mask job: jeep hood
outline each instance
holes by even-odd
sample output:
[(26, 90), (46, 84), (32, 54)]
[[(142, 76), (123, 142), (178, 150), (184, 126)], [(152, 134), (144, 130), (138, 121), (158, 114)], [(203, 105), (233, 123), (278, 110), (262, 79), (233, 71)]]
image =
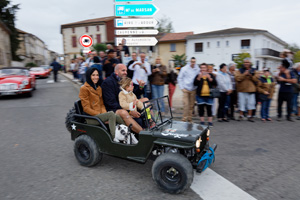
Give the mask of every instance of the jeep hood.
[(206, 133), (207, 129), (207, 127), (206, 126), (202, 126), (198, 124), (186, 123), (188, 122), (171, 121), (171, 122), (164, 125), (158, 129), (157, 129), (153, 131), (153, 137), (165, 139), (170, 140), (174, 140), (184, 142), (195, 142), (199, 137), (202, 133)]

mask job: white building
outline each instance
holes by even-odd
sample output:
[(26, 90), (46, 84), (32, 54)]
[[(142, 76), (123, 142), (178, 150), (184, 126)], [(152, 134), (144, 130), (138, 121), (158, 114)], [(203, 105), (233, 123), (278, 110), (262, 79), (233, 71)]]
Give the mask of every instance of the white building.
[(276, 69), (280, 64), (280, 60), (279, 54), (287, 44), (279, 38), (265, 30), (238, 28), (232, 28), (230, 29), (220, 30), (187, 36), (187, 41), (186, 50), (188, 58), (195, 57), (198, 64), (205, 62), (205, 63), (212, 64), (218, 69), (218, 66), (222, 63), (228, 64), (233, 62), (234, 58), (240, 53), (250, 53), (253, 66), (259, 69), (263, 67), (269, 67), (272, 71), (276, 71)]

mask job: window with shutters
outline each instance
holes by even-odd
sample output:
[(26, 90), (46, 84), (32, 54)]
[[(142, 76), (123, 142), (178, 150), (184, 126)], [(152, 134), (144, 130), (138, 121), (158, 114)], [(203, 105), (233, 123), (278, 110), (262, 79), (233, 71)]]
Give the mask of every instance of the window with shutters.
[(176, 52), (176, 44), (175, 43), (171, 43), (170, 46), (170, 52)]
[(77, 41), (76, 36), (72, 36), (72, 46), (73, 48), (77, 47)]
[(87, 33), (89, 31), (89, 27), (87, 26), (85, 28)]
[(73, 27), (72, 29), (72, 33), (75, 33), (75, 28)]
[(248, 40), (241, 40), (241, 49), (250, 49), (250, 39), (246, 39)]
[(203, 52), (203, 43), (195, 43), (195, 52)]
[(97, 31), (100, 31), (100, 28), (98, 24), (96, 27)]
[(97, 43), (101, 43), (101, 34), (97, 34), (96, 37), (96, 39)]

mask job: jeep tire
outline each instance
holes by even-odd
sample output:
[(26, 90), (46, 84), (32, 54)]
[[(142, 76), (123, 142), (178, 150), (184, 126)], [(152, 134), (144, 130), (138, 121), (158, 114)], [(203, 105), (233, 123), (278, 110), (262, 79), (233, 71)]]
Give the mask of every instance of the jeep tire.
[(76, 113), (76, 111), (74, 107), (73, 108), (69, 110), (65, 119), (65, 123), (67, 130), (71, 133), (72, 128), (71, 125), (72, 125), (71, 121), (75, 121), (74, 113), (75, 115)]
[(90, 167), (95, 165), (99, 163), (101, 161), (103, 154), (101, 153), (100, 152), (98, 147), (94, 140), (90, 137), (86, 135), (82, 135), (75, 139), (74, 149), (74, 153), (76, 158), (81, 165), (84, 166)]
[(153, 164), (152, 169), (152, 177), (160, 189), (161, 189), (165, 192), (173, 194), (178, 194), (183, 192), (190, 187), (193, 180), (194, 175), (192, 166), (190, 162), (187, 158), (182, 155), (178, 153), (166, 153), (161, 155), (157, 158)]

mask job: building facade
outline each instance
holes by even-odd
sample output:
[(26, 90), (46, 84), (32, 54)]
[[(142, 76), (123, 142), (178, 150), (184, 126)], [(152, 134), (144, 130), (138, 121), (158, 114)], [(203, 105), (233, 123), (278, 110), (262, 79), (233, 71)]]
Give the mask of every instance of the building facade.
[(279, 38), (265, 30), (238, 28), (228, 29), (198, 34), (187, 36), (187, 41), (186, 50), (188, 58), (195, 57), (198, 64), (205, 62), (205, 63), (212, 64), (218, 69), (218, 66), (222, 63), (228, 64), (233, 62), (234, 58), (241, 53), (249, 53), (254, 67), (258, 69), (262, 69), (262, 67), (269, 67), (273, 72), (277, 71), (277, 68), (280, 64), (281, 59), (279, 55), (287, 44)]
[(103, 18), (99, 18), (87, 20), (66, 24), (61, 25), (61, 33), (63, 37), (63, 44), (65, 64), (69, 67), (70, 60), (81, 55), (81, 52), (83, 49), (79, 42), (80, 37), (85, 34), (90, 35), (93, 40), (93, 44), (98, 43), (105, 43), (114, 44), (115, 35), (115, 31), (114, 22), (115, 17), (105, 17)]
[(38, 65), (38, 66), (43, 65), (49, 65), (48, 54), (48, 50), (46, 45), (41, 39), (34, 35), (18, 29), (20, 43), (17, 51), (17, 55), (24, 61), (20, 62), (22, 63), (24, 67), (27, 63), (34, 63)]
[(167, 65), (170, 60), (172, 60), (173, 55), (179, 55), (186, 54), (186, 37), (194, 34), (192, 33), (194, 32), (181, 32), (179, 33), (168, 33), (164, 34), (160, 39), (159, 37), (158, 43), (156, 46), (156, 51), (157, 49), (156, 55), (160, 57), (162, 61), (163, 64)]
[(0, 21), (0, 68), (3, 67), (7, 67), (11, 65), (11, 61), (12, 57), (11, 54), (10, 37), (11, 32), (1, 20)]

